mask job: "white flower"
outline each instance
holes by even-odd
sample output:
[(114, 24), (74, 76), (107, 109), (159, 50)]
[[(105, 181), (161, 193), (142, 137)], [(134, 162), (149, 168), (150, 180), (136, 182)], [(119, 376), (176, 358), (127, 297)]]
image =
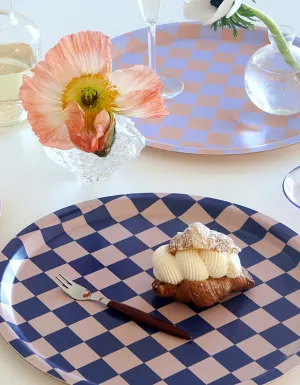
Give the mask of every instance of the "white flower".
[(226, 16), (229, 17), (233, 15), (239, 8), (241, 6), (242, 0), (224, 0), (218, 8), (212, 5), (210, 0), (186, 0), (184, 7), (184, 15), (186, 19), (193, 20), (198, 20), (203, 25), (207, 25), (212, 24)]

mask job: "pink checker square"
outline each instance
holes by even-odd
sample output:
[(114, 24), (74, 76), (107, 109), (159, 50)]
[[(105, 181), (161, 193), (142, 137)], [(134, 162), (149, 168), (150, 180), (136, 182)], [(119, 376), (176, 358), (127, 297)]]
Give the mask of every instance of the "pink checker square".
[(287, 244), (296, 250), (300, 252), (300, 235), (296, 235), (296, 236), (290, 239), (289, 240)]
[(250, 290), (245, 292), (244, 294), (258, 305), (262, 307), (263, 307), (275, 301), (280, 298), (281, 298), (281, 295), (266, 284), (262, 284)]
[(136, 235), (137, 237), (138, 238), (150, 248), (157, 245), (167, 241), (169, 240), (169, 238), (166, 234), (156, 227), (152, 228), (144, 231)]
[(56, 368), (57, 373), (63, 378), (65, 382), (70, 385), (74, 385), (78, 383), (78, 382), (85, 381), (85, 378), (77, 371), (67, 372), (62, 370), (58, 368)]
[(148, 270), (148, 269), (152, 268), (153, 264), (152, 265), (153, 251), (154, 250), (148, 249), (131, 257), (129, 258), (134, 262), (138, 265), (138, 266), (144, 270)]
[(248, 246), (248, 245), (235, 235), (233, 234), (228, 235), (230, 236), (230, 237), (235, 243), (239, 248), (243, 249)]
[(191, 308), (186, 305), (182, 303), (177, 302), (173, 302), (163, 307), (159, 308), (159, 312), (165, 317), (172, 323), (175, 324), (187, 319), (195, 315), (196, 314)]
[(85, 319), (77, 322), (69, 326), (72, 331), (76, 334), (84, 341), (86, 341), (101, 334), (102, 334), (108, 330), (102, 326), (95, 318), (91, 316), (91, 317)]
[(88, 225), (83, 215), (78, 217), (73, 219), (62, 224), (65, 231), (69, 236), (75, 240), (79, 239), (83, 237), (91, 234), (95, 232), (95, 231), (92, 227)]
[(7, 298), (9, 298), (11, 302), (9, 302), (13, 305), (17, 304), (26, 300), (35, 296), (20, 282), (18, 282), (12, 285), (11, 285), (4, 282), (2, 283), (1, 284), (1, 291), (5, 293), (7, 293)]
[(158, 201), (154, 203), (142, 212), (143, 217), (148, 220), (154, 225), (157, 226), (175, 218), (175, 216), (160, 199)]
[(189, 104), (184, 104), (174, 103), (170, 106), (169, 110), (169, 114), (176, 115), (180, 115), (187, 116), (191, 115), (193, 110), (194, 106)]
[(210, 383), (219, 379), (229, 374), (229, 371), (219, 363), (212, 357), (210, 357), (194, 365), (189, 368), (196, 376), (206, 384), (210, 384)]
[[(212, 126), (213, 122), (211, 119), (207, 118), (202, 118), (190, 117), (187, 124), (187, 128), (197, 130), (209, 131)], [(199, 144), (200, 146), (200, 143)]]
[(207, 95), (199, 94), (196, 101), (196, 104), (203, 107), (215, 107), (219, 106), (221, 98), (221, 97), (213, 95)]
[(268, 217), (260, 213), (255, 213), (250, 217), (263, 227), (267, 230), (268, 230), (274, 225), (278, 223), (275, 219)]
[(279, 321), (263, 309), (259, 309), (254, 311), (242, 317), (241, 320), (250, 327), (258, 333), (262, 333), (261, 332), (270, 328), (278, 324), (280, 322)]
[(225, 74), (211, 73), (207, 73), (205, 79), (205, 83), (210, 84), (220, 84), (220, 85), (228, 83), (229, 75)]
[(21, 239), (27, 254), (29, 258), (33, 257), (42, 253), (50, 250), (50, 249), (45, 243), (44, 239), (40, 230), (36, 230), (38, 231), (31, 232), (23, 235), (19, 237)]
[(147, 337), (148, 335), (140, 326), (133, 321), (130, 321), (111, 330), (111, 334), (112, 334), (120, 341), (126, 346), (127, 346), (142, 339)]
[(168, 377), (185, 369), (185, 366), (178, 360), (168, 352), (155, 358), (151, 360), (146, 363), (154, 372), (158, 374), (158, 376), (164, 379)]
[(66, 264), (59, 266), (51, 270), (49, 270), (45, 273), (53, 280), (55, 280), (55, 276), (56, 277), (60, 274), (61, 274), (67, 277), (72, 280), (74, 280), (82, 276), (74, 269), (68, 264), (66, 262)]
[(63, 292), (58, 286), (57, 288), (53, 289), (42, 294), (36, 297), (42, 302), (52, 311), (58, 308), (66, 305), (69, 303), (73, 302), (74, 300)]
[(285, 297), (287, 299), (292, 303), (300, 308), (300, 289), (295, 292), (290, 294)]
[(107, 240), (111, 243), (116, 243), (129, 237), (133, 235), (125, 228), (120, 224), (118, 223), (116, 224), (106, 228), (99, 231), (100, 236), (101, 235)]
[(214, 62), (221, 63), (225, 63), (229, 64), (233, 63), (236, 59), (236, 55), (231, 53), (219, 52), (215, 52), (213, 59)]
[(41, 370), (41, 371), (46, 372), (50, 371), (52, 368), (47, 362), (40, 357), (36, 355), (32, 355), (26, 358), (27, 363), (28, 362), (32, 365), (36, 367)]
[(290, 357), (286, 360), (277, 366), (277, 370), (278, 368), (282, 373), (286, 374), (300, 365), (300, 357), (296, 355), (292, 355), (294, 356)]
[(57, 253), (57, 254), (67, 262), (69, 262), (77, 259), (88, 254), (86, 250), (80, 245), (76, 242), (74, 241), (59, 247), (53, 250)]
[(31, 350), (37, 354), (39, 356), (43, 358), (48, 358), (58, 353), (55, 348), (48, 343), (45, 338), (41, 338), (37, 340), (27, 344)]
[(97, 259), (97, 260), (105, 266), (108, 266), (123, 259), (127, 257), (113, 245), (111, 245), (107, 247), (97, 251), (91, 254)]
[(184, 84), (184, 88), (186, 92), (195, 93), (199, 94), (201, 87), (201, 83), (199, 82), (185, 81)]
[(286, 326), (296, 334), (300, 337), (300, 314), (297, 314), (297, 315), (283, 322), (284, 325)]
[(127, 348), (126, 347), (124, 348), (119, 350), (108, 355), (103, 358), (104, 361), (119, 374), (124, 373), (124, 372), (134, 368), (139, 365), (143, 362)]
[(227, 85), (224, 91), (224, 95), (225, 97), (229, 97), (243, 99), (246, 97), (246, 92), (244, 88), (240, 87), (229, 86)]
[(201, 336), (195, 339), (194, 342), (197, 344), (209, 354), (212, 356), (234, 345), (233, 344), (233, 343), (225, 337), (218, 331), (214, 330)]
[(298, 264), (298, 266), (292, 270), (287, 273), (299, 282), (300, 282), (300, 264)]
[(154, 311), (154, 308), (147, 302), (142, 298), (140, 296), (136, 296), (124, 302), (126, 304), (130, 306), (134, 307), (143, 311), (147, 313)]
[(153, 281), (153, 279), (150, 275), (145, 272), (141, 272), (141, 273), (135, 275), (125, 280), (124, 282), (132, 289), (138, 294), (142, 294), (150, 289)]
[(260, 241), (256, 243), (251, 245), (251, 247), (262, 255), (267, 258), (269, 258), (278, 254), (282, 251), (285, 246), (285, 244), (277, 238), (272, 235), (273, 234), (267, 233), (265, 237)]
[(153, 338), (162, 346), (167, 350), (169, 351), (183, 345), (184, 344), (188, 342), (180, 338), (171, 336), (165, 333), (161, 332), (157, 332), (151, 337)]
[(17, 335), (9, 325), (9, 324), (5, 322), (1, 322), (0, 325), (0, 332), (4, 339), (8, 342), (19, 338)]
[(51, 226), (57, 225), (61, 223), (58, 217), (53, 213), (50, 214), (36, 221), (35, 224), (41, 229), (47, 228)]
[(238, 230), (242, 227), (249, 217), (249, 216), (237, 207), (233, 205), (226, 207), (217, 218), (216, 220), (221, 226), (225, 227), (228, 231), (233, 232), (237, 231)]
[(137, 209), (133, 203), (128, 197), (124, 196), (121, 197), (116, 199), (106, 204), (106, 207), (113, 219), (114, 219), (118, 222), (120, 222), (136, 215), (139, 213)]
[(229, 323), (237, 319), (238, 318), (221, 304), (219, 304), (215, 306), (203, 311), (200, 313), (200, 317), (202, 318), (216, 329)]
[(112, 285), (120, 281), (118, 277), (114, 275), (111, 271), (106, 268), (104, 268), (100, 270), (90, 274), (84, 277), (98, 290), (100, 290)]
[(14, 271), (18, 279), (18, 280), (22, 281), (28, 278), (30, 278), (39, 274), (43, 271), (35, 265), (30, 259), (26, 259), (24, 260), (20, 260), (10, 261), (10, 265)]
[(182, 215), (178, 218), (182, 221), (188, 225), (194, 222), (200, 222), (204, 224), (207, 224), (213, 221), (213, 219), (200, 205), (195, 203), (195, 204)]
[(241, 381), (245, 381), (256, 377), (264, 373), (265, 371), (265, 369), (255, 362), (253, 362), (233, 372), (233, 375), (239, 379)]
[(299, 352), (299, 340), (297, 340), (281, 348), (280, 351), (286, 355), (287, 356), (289, 356), (295, 354), (295, 353)]
[(265, 282), (266, 282), (274, 278), (279, 276), (284, 273), (284, 271), (276, 265), (269, 261), (270, 260), (265, 260), (247, 269), (261, 280)]
[(276, 348), (262, 337), (258, 334), (245, 340), (236, 345), (244, 352), (254, 360), (256, 360), (267, 355), (268, 354), (276, 350)]
[(206, 143), (210, 145), (219, 146), (229, 147), (231, 143), (232, 139), (232, 135), (227, 133), (220, 133), (210, 132), (206, 140)]
[(24, 323), (25, 321), (23, 317), (10, 305), (9, 305), (2, 303), (1, 306), (1, 316), (5, 321), (10, 322), (15, 325), (19, 325)]
[(61, 354), (73, 367), (77, 369), (81, 367), (89, 364), (99, 359), (99, 355), (94, 352), (86, 343), (81, 343), (81, 344), (71, 348), (61, 353)]
[(181, 140), (183, 136), (184, 132), (184, 129), (182, 128), (170, 127), (166, 126), (162, 126), (158, 134), (159, 136), (159, 138), (166, 139), (168, 139), (171, 135), (174, 139), (175, 140)]
[(67, 326), (53, 313), (51, 312), (45, 314), (30, 321), (29, 320), (29, 324), (43, 336), (43, 337), (56, 331), (62, 329)]
[(198, 60), (192, 60), (192, 59), (188, 61), (187, 66), (187, 70), (192, 71), (199, 71), (206, 72), (208, 71), (210, 66), (210, 62), (206, 61)]
[[(99, 302), (93, 301), (78, 301), (78, 304), (91, 315), (94, 315), (98, 313), (107, 309), (107, 307), (103, 304)], [(98, 296), (99, 294), (99, 300), (101, 296), (102, 297), (101, 293), (99, 291)]]
[(128, 383), (120, 376), (116, 376), (111, 379), (102, 383), (102, 385), (128, 385)]

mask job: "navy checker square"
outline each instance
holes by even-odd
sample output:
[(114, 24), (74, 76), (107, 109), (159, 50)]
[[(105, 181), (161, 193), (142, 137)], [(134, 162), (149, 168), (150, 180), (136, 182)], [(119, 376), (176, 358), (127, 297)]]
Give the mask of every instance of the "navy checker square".
[[(31, 363), (45, 361), (39, 367), (47, 373), (72, 385), (187, 385), (260, 385), (277, 378), (300, 363), (299, 351), (300, 345), (299, 335), (300, 313), (299, 309), (300, 277), (299, 264), (300, 236), (283, 225), (253, 210), (227, 202), (204, 197), (198, 197), (179, 194), (151, 194), (113, 196), (87, 202), (84, 214), (78, 205), (63, 209), (29, 226), (3, 249), (4, 260), (0, 274), (1, 280), (9, 290), (1, 290), (1, 307), (0, 328), (4, 337), (19, 354)], [(244, 293), (238, 293), (220, 305), (207, 309), (200, 309), (192, 305), (173, 303), (172, 299), (157, 297), (151, 287), (153, 275), (151, 262), (153, 251), (158, 245), (167, 243), (171, 237), (196, 220), (205, 223), (212, 229), (230, 234), (244, 247), (240, 254), (242, 264), (255, 277), (256, 287)], [(59, 273), (64, 274), (94, 293), (98, 292), (110, 299), (126, 303), (177, 325), (191, 334), (194, 341), (181, 340), (136, 323), (99, 303), (74, 301), (58, 288), (52, 278)], [(38, 255), (33, 239), (44, 239), (43, 252)], [(43, 223), (47, 223), (47, 231), (43, 230)], [(15, 262), (18, 258), (18, 268), (16, 272)]]

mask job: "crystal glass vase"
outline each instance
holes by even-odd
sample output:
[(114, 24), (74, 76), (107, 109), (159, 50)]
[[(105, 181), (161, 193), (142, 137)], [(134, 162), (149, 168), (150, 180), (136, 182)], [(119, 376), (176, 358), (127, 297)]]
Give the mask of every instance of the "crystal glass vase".
[(14, 0), (1, 0), (0, 6), (4, 5), (6, 9), (0, 9), (0, 126), (8, 126), (13, 125), (26, 119), (26, 114), (22, 107), (22, 104), (18, 96), (20, 87), (22, 83), (22, 78), (24, 74), (31, 76), (30, 68), (40, 60), (40, 32), (34, 23), (24, 16), (15, 13)]
[[(300, 112), (300, 70), (294, 70), (285, 60), (283, 56), (279, 51), (275, 40), (275, 36), (269, 32), (269, 36), (270, 44), (260, 49), (252, 56), (247, 65), (245, 71), (245, 87), (248, 95), (254, 104), (262, 110), (268, 113), (276, 115), (293, 115)], [(281, 31), (284, 36), (295, 59), (300, 65), (300, 48), (293, 44), (295, 39), (295, 33), (292, 28), (285, 26), (280, 26)]]
[[(149, 67), (154, 71), (156, 71), (156, 26), (158, 22), (160, 15), (163, 0), (138, 0), (138, 2), (142, 16), (147, 26), (148, 36), (148, 49)], [(164, 99), (170, 99), (176, 96), (182, 92), (184, 88), (183, 82), (179, 79), (175, 77), (169, 76), (162, 76), (160, 77), (164, 87), (162, 91), (162, 95)]]
[(111, 174), (129, 161), (134, 160), (145, 146), (145, 139), (141, 133), (136, 129), (133, 121), (127, 117), (115, 116), (115, 138), (110, 151), (107, 156), (102, 157), (93, 153), (87, 153), (76, 148), (69, 150), (63, 150), (43, 146), (45, 152), (49, 158), (62, 167), (73, 173), (81, 181), (87, 183), (92, 183), (101, 181), (110, 177)]

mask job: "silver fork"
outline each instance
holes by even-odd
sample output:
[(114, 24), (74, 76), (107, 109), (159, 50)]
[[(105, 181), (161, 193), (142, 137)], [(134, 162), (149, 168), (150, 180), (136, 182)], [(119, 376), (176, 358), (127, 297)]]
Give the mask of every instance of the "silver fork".
[(101, 297), (99, 298), (96, 294), (92, 294), (89, 290), (82, 286), (77, 284), (73, 281), (63, 275), (59, 274), (56, 278), (56, 282), (59, 287), (72, 298), (79, 301), (90, 300), (100, 302), (107, 306), (109, 308), (117, 311), (127, 317), (138, 323), (146, 325), (164, 332), (171, 335), (184, 339), (191, 340), (192, 338), (189, 334), (173, 325), (172, 324), (161, 319), (153, 316), (131, 306), (114, 301), (111, 300), (105, 297)]

